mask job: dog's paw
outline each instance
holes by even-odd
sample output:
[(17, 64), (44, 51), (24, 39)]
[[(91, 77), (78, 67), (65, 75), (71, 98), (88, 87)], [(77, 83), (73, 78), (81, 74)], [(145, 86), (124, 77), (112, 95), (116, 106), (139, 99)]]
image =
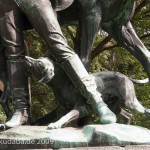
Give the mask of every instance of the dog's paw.
[(149, 118), (150, 116), (150, 109), (146, 109), (145, 112), (145, 113)]
[(51, 130), (52, 129), (56, 129), (64, 127), (63, 126), (63, 125), (57, 122), (53, 123), (50, 123), (47, 128), (47, 129)]

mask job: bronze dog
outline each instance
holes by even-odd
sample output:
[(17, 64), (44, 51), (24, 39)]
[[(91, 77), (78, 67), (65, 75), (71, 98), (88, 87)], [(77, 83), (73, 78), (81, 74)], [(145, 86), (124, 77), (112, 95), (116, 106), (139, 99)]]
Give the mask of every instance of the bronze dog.
[[(53, 91), (58, 105), (57, 109), (63, 108), (66, 114), (66, 115), (62, 116), (59, 120), (53, 123), (50, 123), (48, 127), (49, 129), (65, 127), (64, 126), (74, 120), (83, 118), (87, 116), (89, 116), (89, 104), (86, 103), (84, 98), (80, 95), (78, 91), (73, 85), (67, 76), (61, 68), (55, 63), (47, 58), (42, 57), (38, 59), (34, 59), (30, 57), (26, 56), (25, 63), (28, 70), (39, 79), (41, 79), (38, 81), (45, 83), (52, 88)], [(128, 108), (132, 109), (149, 116), (150, 118), (150, 109), (147, 109), (141, 105), (137, 99), (133, 83), (128, 77), (118, 72), (108, 71), (103, 71), (105, 72), (100, 72), (93, 74), (90, 75), (95, 77), (94, 78), (98, 88), (98, 91), (101, 93), (103, 98), (105, 102), (112, 111), (116, 114), (121, 113), (122, 109), (121, 110), (122, 104), (123, 104)], [(44, 117), (46, 118), (40, 118), (34, 121), (32, 124), (37, 124), (41, 121), (45, 122), (49, 120), (49, 122), (51, 122), (56, 118), (56, 114), (54, 111), (49, 114)], [(136, 80), (133, 81), (136, 82)]]

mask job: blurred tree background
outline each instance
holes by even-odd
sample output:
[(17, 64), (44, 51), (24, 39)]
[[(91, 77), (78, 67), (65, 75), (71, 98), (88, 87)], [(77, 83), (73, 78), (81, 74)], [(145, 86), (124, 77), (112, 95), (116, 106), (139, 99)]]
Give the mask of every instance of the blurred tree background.
[[(107, 70), (120, 72), (130, 77), (137, 79), (143, 79), (147, 77), (147, 76), (139, 62), (129, 53), (119, 45), (119, 44), (103, 31), (99, 31), (97, 35), (93, 49), (92, 56), (92, 62), (90, 68), (90, 73), (97, 72)], [(39, 84), (33, 76), (31, 79), (31, 92), (32, 100), (31, 109), (32, 117), (35, 118), (43, 115), (55, 109), (56, 105), (54, 96), (52, 90), (43, 84)], [(132, 20), (132, 23), (138, 35), (148, 49), (150, 50), (150, 0), (136, 0), (137, 4), (135, 14)], [(36, 32), (35, 30), (25, 31), (25, 39), (30, 50), (30, 54), (33, 58), (37, 58), (41, 56), (49, 56), (50, 54), (48, 53), (46, 44), (44, 42)], [(137, 97), (142, 104), (143, 105), (150, 108), (150, 88), (149, 84), (145, 84), (141, 85), (135, 85)], [(77, 46), (76, 45), (77, 38), (76, 34), (77, 30), (77, 26), (75, 25), (66, 24), (62, 26), (62, 30), (64, 34), (67, 39), (69, 44), (72, 48), (76, 50)], [(132, 113), (134, 118), (132, 119), (131, 124), (138, 125), (149, 128), (150, 130), (150, 119), (143, 115), (127, 109), (125, 108), (128, 112)], [(5, 120), (5, 116), (2, 110), (0, 113), (0, 118), (3, 122)]]

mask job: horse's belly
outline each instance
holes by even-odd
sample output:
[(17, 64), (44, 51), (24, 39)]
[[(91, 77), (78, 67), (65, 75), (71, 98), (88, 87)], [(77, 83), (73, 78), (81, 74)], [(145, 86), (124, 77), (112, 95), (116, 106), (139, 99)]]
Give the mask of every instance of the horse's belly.
[(132, 12), (134, 5), (134, 0), (109, 0), (103, 1), (105, 0), (99, 0), (100, 2), (99, 4), (102, 10), (102, 21), (103, 23), (116, 22), (120, 22), (118, 23), (122, 24), (128, 21), (129, 20), (132, 13)]

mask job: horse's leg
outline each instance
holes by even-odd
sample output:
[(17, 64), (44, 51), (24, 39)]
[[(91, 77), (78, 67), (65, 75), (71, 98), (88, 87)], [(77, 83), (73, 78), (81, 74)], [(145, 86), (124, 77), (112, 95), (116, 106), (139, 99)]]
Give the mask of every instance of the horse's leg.
[(121, 28), (117, 27), (117, 25), (112, 28), (111, 32), (113, 37), (133, 55), (134, 55), (137, 60), (141, 63), (147, 73), (149, 78), (150, 78), (150, 53), (147, 48), (146, 48), (142, 42), (138, 37), (134, 29), (133, 28), (132, 24), (129, 21), (127, 24), (122, 26)]
[(94, 2), (90, 0), (91, 1), (83, 1), (79, 2), (79, 13), (80, 11), (79, 20), (79, 41), (78, 54), (81, 60), (86, 68), (87, 69), (89, 69), (89, 67), (91, 60), (91, 56), (92, 48), (94, 41), (96, 35), (99, 29), (101, 18), (101, 12), (100, 8), (97, 3), (97, 2), (94, 1)]

